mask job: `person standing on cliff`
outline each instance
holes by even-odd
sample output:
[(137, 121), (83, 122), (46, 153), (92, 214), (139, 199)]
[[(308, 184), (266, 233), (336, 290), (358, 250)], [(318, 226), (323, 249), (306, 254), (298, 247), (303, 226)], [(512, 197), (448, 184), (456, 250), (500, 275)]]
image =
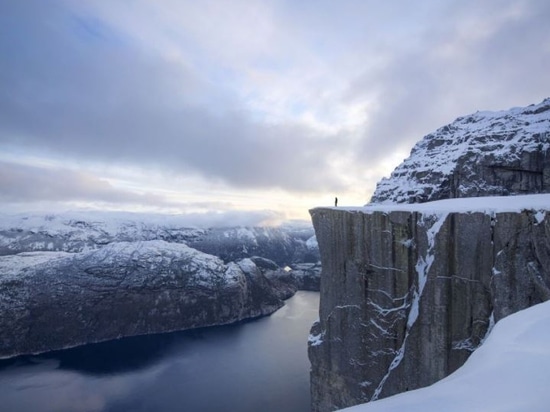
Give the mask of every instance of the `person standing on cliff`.
[(334, 201), (335, 207), (337, 207), (338, 203), (338, 199), (339, 198), (335, 197), (335, 203)]

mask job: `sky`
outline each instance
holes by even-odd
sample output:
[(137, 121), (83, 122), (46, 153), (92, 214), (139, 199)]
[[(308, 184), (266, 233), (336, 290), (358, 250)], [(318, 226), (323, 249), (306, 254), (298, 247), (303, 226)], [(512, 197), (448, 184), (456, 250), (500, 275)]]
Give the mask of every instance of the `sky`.
[(0, 2), (0, 210), (10, 213), (44, 210), (51, 212), (82, 209), (194, 214), (262, 225), (309, 218), (308, 208), (333, 204), (336, 195), (340, 205), (362, 205), (368, 202), (377, 182), (401, 162), (420, 138), (460, 116), (480, 110), (500, 110), (537, 103), (550, 96), (550, 3), (546, 0), (423, 0), (415, 1), (329, 0), (8, 0)]

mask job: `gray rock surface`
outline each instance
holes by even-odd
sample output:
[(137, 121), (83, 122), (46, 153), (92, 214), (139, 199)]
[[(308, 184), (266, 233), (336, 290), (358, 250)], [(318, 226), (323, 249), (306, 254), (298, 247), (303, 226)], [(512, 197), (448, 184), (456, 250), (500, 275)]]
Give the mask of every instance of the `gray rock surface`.
[(370, 208), (354, 210), (319, 208), (310, 210), (320, 248), (322, 263), (320, 318), (312, 327), (308, 347), (311, 369), (312, 411), (330, 411), (432, 384), (457, 369), (480, 344), (494, 322), (512, 313), (550, 298), (550, 211), (549, 196), (546, 210), (495, 211), (443, 212), (410, 209), (401, 211)]
[(32, 252), (0, 257), (0, 358), (26, 353), (36, 353), (127, 336), (163, 332), (228, 323), (271, 313), (283, 305), (277, 290), (249, 258), (225, 264), (220, 258), (200, 252), (185, 245), (155, 240), (139, 242), (115, 242), (95, 250), (77, 253), (55, 252)]
[(483, 196), (495, 196), (550, 192), (550, 97), (538, 104), (496, 112), (477, 112), (468, 116), (460, 117), (451, 123), (426, 136), (414, 146), (409, 157), (392, 172), (391, 176), (380, 181), (371, 199), (371, 203), (419, 203), (441, 199)]

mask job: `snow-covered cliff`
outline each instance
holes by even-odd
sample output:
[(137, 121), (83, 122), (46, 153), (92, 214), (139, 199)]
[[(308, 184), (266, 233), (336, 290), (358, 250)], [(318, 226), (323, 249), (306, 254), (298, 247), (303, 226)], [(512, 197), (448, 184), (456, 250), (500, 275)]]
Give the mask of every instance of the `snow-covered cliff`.
[(380, 181), (371, 199), (371, 203), (417, 203), (442, 199), (481, 196), (492, 196), (550, 192), (550, 97), (540, 103), (526, 107), (494, 112), (484, 111), (461, 117), (449, 124), (426, 136), (415, 145), (409, 157), (392, 172), (391, 176)]
[(312, 364), (311, 383), (313, 411), (329, 411), (429, 385), (458, 369), (485, 338), (492, 324), (510, 314), (550, 298), (550, 194), (513, 197), (491, 197), (447, 200), (411, 205), (374, 205), (362, 208), (318, 208), (311, 211), (322, 258), (320, 319), (312, 328), (309, 344), (309, 356)]
[(422, 412), (431, 411), (460, 412), (515, 411), (546, 412), (550, 403), (550, 392), (548, 388), (550, 365), (550, 302), (545, 302), (511, 315), (496, 324), (489, 337), (458, 371), (429, 387), (405, 393), (378, 401), (349, 408), (345, 412)]
[(550, 299), (550, 98), (538, 104), (499, 112), (480, 112), (463, 117), (427, 136), (414, 147), (409, 158), (396, 168), (389, 178), (380, 182), (369, 204), (362, 208), (318, 208), (310, 210), (320, 250), (322, 262), (320, 320), (312, 327), (309, 343), (309, 356), (312, 364), (311, 389), (313, 411), (329, 411), (429, 385), (455, 371), (485, 339), (493, 323), (517, 311)]

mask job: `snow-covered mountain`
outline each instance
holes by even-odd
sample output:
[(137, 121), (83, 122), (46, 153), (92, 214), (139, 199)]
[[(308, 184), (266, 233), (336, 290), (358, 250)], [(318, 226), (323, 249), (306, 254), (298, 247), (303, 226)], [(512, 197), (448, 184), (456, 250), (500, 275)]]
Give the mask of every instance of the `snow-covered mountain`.
[(298, 225), (287, 225), (276, 227), (231, 227), (229, 222), (226, 228), (191, 228), (182, 216), (99, 212), (73, 212), (58, 214), (40, 214), (0, 215), (0, 256), (29, 251), (56, 251), (79, 252), (96, 249), (113, 242), (124, 242), (162, 240), (171, 243), (182, 243), (200, 251), (217, 256), (228, 262), (254, 256), (259, 256), (272, 260), (282, 267), (305, 263), (318, 263), (319, 257), (312, 226)]
[(283, 300), (293, 295), (297, 289), (318, 290), (320, 274), (319, 255), (311, 226), (292, 225), (270, 228), (190, 228), (180, 216), (80, 212), (63, 214), (0, 216), (0, 357), (40, 352), (121, 337), (224, 324), (271, 313), (283, 305)]
[(550, 192), (550, 97), (538, 104), (495, 112), (487, 111), (480, 111), (470, 115), (464, 116), (426, 136), (414, 146), (409, 157), (392, 172), (391, 176), (380, 181), (371, 199), (371, 203), (418, 203), (440, 199), (483, 196), (495, 196)]
[(272, 313), (283, 305), (279, 289), (268, 280), (261, 269), (250, 258), (225, 264), (220, 258), (200, 252), (183, 244), (171, 243), (160, 240), (130, 242), (114, 242), (94, 250), (73, 253), (63, 252), (28, 252), (0, 257), (0, 358), (26, 353), (36, 353), (122, 337), (223, 324)]
[[(312, 364), (311, 381), (312, 411), (325, 412), (388, 397), (431, 385), (452, 373), (464, 364), (490, 333), (491, 325), (514, 313), (550, 299), (550, 98), (539, 104), (497, 112), (480, 112), (463, 117), (425, 137), (415, 145), (409, 158), (394, 170), (391, 177), (380, 182), (369, 204), (361, 208), (316, 208), (311, 211), (323, 267), (319, 321), (312, 326), (309, 342), (309, 357)], [(510, 410), (548, 410), (548, 396), (545, 403), (530, 403), (509, 383), (504, 390), (516, 394), (510, 406), (493, 408), (488, 404), (456, 403), (463, 408), (452, 409), (454, 398), (448, 394), (454, 391), (460, 398), (468, 396), (466, 380), (456, 379), (458, 386), (434, 386), (428, 397), (407, 404), (397, 401), (368, 406), (364, 410)], [(538, 375), (547, 385), (549, 377), (547, 371)], [(444, 388), (441, 394), (436, 393), (435, 387)]]

